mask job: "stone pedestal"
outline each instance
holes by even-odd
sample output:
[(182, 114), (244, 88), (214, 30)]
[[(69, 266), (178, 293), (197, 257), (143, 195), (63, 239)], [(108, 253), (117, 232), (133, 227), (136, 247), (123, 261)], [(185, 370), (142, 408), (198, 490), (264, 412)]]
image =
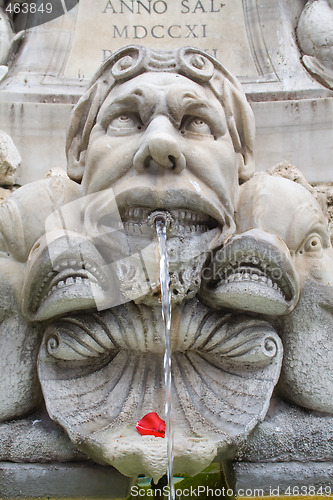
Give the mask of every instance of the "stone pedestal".
[(72, 498), (99, 499), (119, 499), (126, 498), (130, 492), (131, 480), (123, 476), (117, 471), (109, 467), (104, 467), (95, 465), (67, 464), (54, 463), (49, 465), (45, 464), (16, 464), (7, 462), (0, 462), (0, 490), (2, 499), (15, 499), (38, 498), (42, 497), (68, 499)]
[(264, 422), (257, 427), (248, 440), (239, 450), (235, 461), (225, 467), (226, 476), (234, 491), (257, 490), (256, 494), (248, 496), (276, 496), (319, 495), (330, 496), (333, 491), (333, 416), (310, 412), (287, 404), (277, 398), (272, 400), (270, 408)]

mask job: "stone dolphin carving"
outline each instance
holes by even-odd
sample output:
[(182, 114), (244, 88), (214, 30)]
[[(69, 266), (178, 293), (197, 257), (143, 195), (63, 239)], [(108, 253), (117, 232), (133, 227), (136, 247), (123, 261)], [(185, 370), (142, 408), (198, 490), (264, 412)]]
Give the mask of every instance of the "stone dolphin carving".
[[(68, 179), (61, 179), (53, 177), (24, 186), (13, 193), (5, 202), (0, 205), (0, 271), (1, 275), (0, 294), (0, 349), (7, 354), (0, 358), (1, 377), (0, 386), (0, 420), (20, 417), (34, 409), (42, 399), (36, 368), (38, 351), (43, 329), (41, 325), (29, 323), (22, 313), (22, 306), (27, 298), (24, 295), (23, 289), (25, 273), (25, 263), (31, 249), (45, 230), (45, 218), (64, 202), (77, 197), (79, 193), (79, 187)], [(71, 189), (63, 189), (70, 184)]]
[[(223, 279), (205, 287), (206, 301), (219, 307), (231, 307), (241, 310), (245, 304), (245, 309), (266, 316), (277, 317), (284, 348), (284, 356), (279, 388), (281, 394), (287, 399), (309, 409), (331, 413), (333, 409), (333, 372), (331, 363), (333, 348), (333, 253), (328, 230), (327, 220), (321, 206), (312, 193), (303, 186), (290, 180), (265, 173), (259, 173), (242, 186), (236, 220), (238, 235), (231, 239), (217, 257), (215, 264), (221, 266)], [(276, 281), (283, 288), (281, 280), (289, 282), (291, 301), (274, 301), (271, 289)], [(236, 269), (236, 276), (231, 279), (231, 269)], [(277, 279), (269, 278), (275, 269)], [(227, 254), (231, 259), (231, 263), (223, 257)], [(267, 271), (267, 264), (272, 268)]]

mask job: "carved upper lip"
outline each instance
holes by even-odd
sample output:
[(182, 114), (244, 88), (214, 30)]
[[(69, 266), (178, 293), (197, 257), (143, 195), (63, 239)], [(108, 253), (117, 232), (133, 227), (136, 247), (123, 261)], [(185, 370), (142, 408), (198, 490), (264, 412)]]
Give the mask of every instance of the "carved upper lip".
[(161, 190), (155, 190), (151, 187), (139, 187), (123, 190), (119, 193), (109, 190), (102, 191), (96, 194), (96, 198), (87, 204), (85, 211), (85, 218), (89, 221), (90, 233), (100, 240), (96, 244), (104, 256), (104, 251), (108, 252), (108, 246), (112, 247), (117, 258), (117, 246), (121, 253), (129, 242), (125, 236), (131, 236), (136, 251), (147, 244), (145, 240), (151, 240), (156, 236), (156, 232), (149, 219), (150, 215), (156, 211), (168, 212), (172, 221), (168, 229), (168, 237), (174, 236), (191, 238), (216, 228), (220, 228), (220, 235), (224, 229), (228, 229), (233, 223), (226, 214), (221, 203), (217, 204), (208, 199), (202, 194), (190, 189), (168, 188)]
[(213, 200), (208, 198), (202, 193), (194, 189), (171, 188), (167, 188), (163, 190), (155, 190), (149, 187), (142, 187), (128, 191), (124, 191), (116, 195), (117, 204), (120, 209), (120, 213), (125, 213), (127, 209), (138, 207), (152, 211), (161, 210), (174, 211), (175, 216), (180, 219), (183, 216), (182, 211), (193, 212), (201, 217), (208, 216), (217, 221), (219, 225), (224, 226), (226, 222), (225, 211), (221, 202), (219, 207)]

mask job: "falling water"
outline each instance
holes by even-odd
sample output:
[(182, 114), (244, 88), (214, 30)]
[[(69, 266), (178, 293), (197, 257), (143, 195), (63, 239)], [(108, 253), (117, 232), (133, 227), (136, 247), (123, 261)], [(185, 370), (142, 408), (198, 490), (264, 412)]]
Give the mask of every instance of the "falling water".
[(171, 341), (170, 337), (171, 321), (171, 305), (170, 282), (168, 266), (168, 262), (166, 244), (166, 236), (167, 222), (165, 218), (160, 217), (156, 219), (156, 229), (159, 243), (160, 259), (160, 273), (161, 293), (162, 311), (165, 327), (165, 346), (164, 363), (165, 397), (166, 434), (167, 446), (167, 455), (168, 463), (167, 470), (169, 489), (168, 499), (175, 500), (175, 495), (173, 479), (173, 439), (172, 416), (171, 382), (172, 382), (171, 371)]

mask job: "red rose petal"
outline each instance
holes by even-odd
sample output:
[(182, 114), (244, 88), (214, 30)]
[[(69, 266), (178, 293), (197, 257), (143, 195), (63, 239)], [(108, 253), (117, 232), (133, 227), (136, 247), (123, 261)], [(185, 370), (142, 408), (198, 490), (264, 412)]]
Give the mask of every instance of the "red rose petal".
[(152, 435), (156, 437), (160, 437), (164, 438), (165, 436), (166, 425), (164, 421), (160, 418), (156, 412), (151, 412), (147, 414), (141, 419), (136, 423), (136, 428), (141, 435)]

